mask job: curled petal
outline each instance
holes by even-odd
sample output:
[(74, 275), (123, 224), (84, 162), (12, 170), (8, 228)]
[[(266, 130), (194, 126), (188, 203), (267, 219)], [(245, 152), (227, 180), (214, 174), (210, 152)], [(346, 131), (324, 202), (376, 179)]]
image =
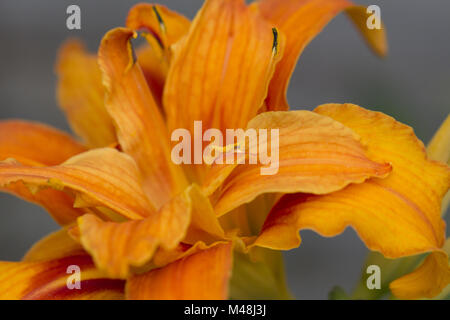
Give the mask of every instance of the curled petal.
[(228, 299), (228, 284), (231, 273), (232, 263), (232, 245), (229, 243), (215, 246), (211, 248), (189, 256), (174, 262), (162, 268), (153, 270), (141, 275), (132, 276), (127, 282), (126, 293), (127, 299), (144, 300), (142, 299), (175, 300), (205, 300)]
[[(264, 113), (257, 116), (249, 122), (248, 128), (257, 129), (268, 129), (267, 135), (270, 136), (271, 129), (279, 129), (278, 159), (272, 159), (270, 166), (277, 167), (275, 174), (263, 175), (261, 169), (270, 167), (261, 163), (261, 150), (277, 149), (275, 141), (259, 136), (258, 146), (259, 158), (258, 164), (220, 165), (213, 170), (204, 188), (208, 195), (214, 193), (216, 214), (220, 216), (230, 211), (240, 205), (251, 201), (261, 194), (266, 193), (285, 193), (304, 192), (318, 194), (325, 194), (339, 190), (351, 183), (360, 183), (370, 177), (385, 177), (391, 170), (390, 165), (384, 162), (377, 163), (369, 159), (366, 155), (364, 146), (360, 143), (359, 138), (353, 131), (331, 118), (307, 111), (285, 111)], [(216, 192), (214, 188), (224, 177), (222, 171), (230, 171), (229, 166), (238, 166), (227, 177), (222, 186)]]
[[(11, 120), (0, 122), (0, 160), (5, 160), (9, 158), (14, 158), (24, 165), (35, 166), (57, 165), (63, 162), (69, 158), (86, 150), (82, 145), (66, 134), (60, 131), (38, 123)], [(73, 208), (73, 198), (65, 193), (57, 190), (48, 189), (37, 193), (33, 193), (21, 182), (16, 182), (0, 188), (0, 190), (13, 194), (26, 200), (43, 206), (59, 224), (65, 225), (75, 221), (82, 213), (79, 209)]]
[(296, 0), (261, 0), (255, 3), (263, 17), (275, 25), (285, 34), (287, 39), (285, 53), (277, 67), (270, 84), (268, 96), (266, 102), (268, 110), (287, 110), (289, 106), (286, 98), (286, 94), (290, 78), (299, 57), (309, 42), (317, 36), (328, 23), (332, 19), (343, 10), (347, 10), (347, 14), (364, 36), (370, 46), (378, 55), (383, 55), (387, 52), (386, 37), (383, 29), (367, 29), (366, 22), (369, 16), (366, 12), (366, 8), (361, 6), (355, 6), (351, 1), (345, 0), (306, 0), (302, 1)]
[(150, 260), (156, 249), (160, 246), (167, 250), (175, 248), (185, 235), (189, 224), (192, 205), (191, 200), (185, 192), (162, 207), (159, 212), (154, 214), (143, 220), (134, 220), (121, 223), (105, 222), (93, 215), (89, 214), (79, 218), (80, 240), (86, 250), (93, 256), (97, 266), (108, 273), (111, 277), (120, 278), (127, 278), (130, 267), (140, 267)]
[[(98, 299), (118, 300), (123, 299), (124, 285), (123, 281), (109, 279), (101, 272), (96, 269), (91, 259), (88, 255), (76, 255), (53, 260), (40, 262), (0, 262), (0, 299), (15, 300), (52, 300), (71, 299), (75, 300)], [(70, 278), (75, 271), (80, 271), (79, 276), (79, 281), (80, 289), (69, 290), (68, 284), (75, 284)]]
[(165, 48), (168, 48), (186, 34), (190, 26), (190, 21), (183, 16), (171, 10), (164, 6), (155, 4), (140, 3), (131, 8), (127, 16), (126, 26), (131, 29), (138, 30), (142, 29), (149, 32), (157, 38), (161, 46)]
[(170, 10), (164, 6), (155, 4), (140, 3), (131, 8), (128, 15), (126, 25), (128, 28), (136, 30), (144, 30), (143, 34), (148, 41), (148, 45), (142, 47), (137, 50), (137, 57), (148, 84), (159, 106), (162, 106), (162, 96), (165, 82), (171, 58), (170, 47), (189, 31), (190, 22), (187, 18), (177, 13)]
[(104, 147), (116, 142), (116, 137), (114, 127), (111, 118), (105, 109), (104, 100), (105, 91), (102, 85), (101, 73), (97, 61), (96, 56), (86, 52), (82, 43), (77, 40), (69, 40), (62, 47), (59, 52), (56, 70), (58, 77), (58, 84), (57, 95), (60, 106), (65, 112), (69, 122), (74, 132), (78, 135), (91, 147)]
[(177, 166), (171, 161), (170, 154), (169, 136), (163, 118), (148, 86), (139, 65), (134, 59), (133, 50), (130, 40), (137, 35), (130, 29), (118, 28), (108, 32), (102, 40), (99, 51), (99, 62), (103, 77), (103, 82), (107, 91), (106, 106), (107, 110), (113, 119), (116, 127), (119, 142), (123, 150), (134, 158), (143, 176), (144, 182), (144, 188), (153, 206), (159, 208), (175, 195), (181, 192), (186, 186), (186, 181), (181, 168)]
[[(182, 240), (192, 243), (202, 240), (211, 243), (224, 238), (224, 233), (216, 217), (207, 197), (202, 195), (199, 188), (194, 185), (162, 207), (159, 212), (141, 220), (137, 220), (120, 223), (102, 221), (93, 215), (86, 215), (78, 219), (81, 242), (87, 251), (92, 254), (97, 266), (108, 273), (112, 277), (127, 278), (130, 267), (141, 267), (151, 260), (156, 250), (164, 252), (166, 257), (178, 255), (176, 248)], [(160, 256), (159, 262), (171, 260), (162, 258), (163, 252)]]
[(171, 263), (189, 256), (202, 251), (212, 248), (218, 245), (222, 245), (228, 243), (228, 239), (223, 241), (216, 241), (212, 243), (208, 244), (202, 241), (198, 241), (193, 244), (187, 244), (183, 242), (179, 243), (177, 247), (167, 250), (160, 248), (156, 251), (154, 256), (151, 262), (148, 267), (149, 269), (156, 268), (160, 268), (165, 266)]
[(429, 254), (424, 261), (416, 270), (392, 282), (389, 287), (393, 294), (400, 299), (409, 299), (432, 298), (439, 294), (446, 286), (450, 285), (450, 268), (448, 256), (444, 251), (437, 251)]
[(380, 28), (368, 28), (367, 24), (372, 14), (371, 12), (368, 12), (368, 8), (365, 6), (355, 5), (353, 4), (346, 8), (345, 12), (354, 25), (362, 35), (367, 44), (374, 53), (380, 57), (386, 56), (388, 51), (388, 43), (384, 25), (385, 24), (381, 23)]
[[(268, 83), (273, 73), (275, 65), (281, 56), (284, 43), (282, 35), (259, 17), (257, 12), (247, 7), (243, 0), (207, 0), (192, 24), (187, 36), (176, 45), (165, 88), (163, 100), (168, 122), (169, 129), (184, 128), (193, 131), (194, 120), (202, 120), (204, 129), (213, 128), (221, 129), (232, 128), (243, 128), (261, 106), (266, 95)], [(239, 107), (239, 112), (229, 112)]]
[(154, 211), (142, 188), (140, 174), (133, 159), (125, 154), (110, 148), (96, 149), (75, 156), (59, 166), (41, 167), (34, 167), (22, 165), (14, 161), (8, 161), (0, 162), (0, 185), (6, 187), (12, 183), (21, 181), (26, 184), (30, 191), (37, 194), (41, 190), (49, 187), (75, 195), (75, 207), (97, 208), (101, 206), (115, 211), (110, 218), (115, 219), (125, 218), (136, 219), (148, 216)]
[(289, 249), (300, 245), (299, 229), (311, 229), (325, 236), (334, 236), (342, 232), (349, 226), (353, 227), (369, 249), (380, 252), (389, 259), (441, 249), (445, 239), (445, 223), (440, 217), (440, 209), (442, 198), (448, 190), (450, 182), (450, 171), (448, 167), (428, 159), (423, 145), (415, 136), (412, 129), (381, 113), (369, 111), (354, 105), (331, 105), (318, 106), (316, 112), (330, 117), (344, 124), (361, 136), (362, 140), (368, 147), (367, 151), (370, 157), (377, 161), (388, 161), (392, 163), (393, 171), (386, 179), (372, 178), (359, 185), (351, 185), (340, 191), (322, 196), (303, 194), (284, 196), (271, 211), (255, 244), (275, 249)]

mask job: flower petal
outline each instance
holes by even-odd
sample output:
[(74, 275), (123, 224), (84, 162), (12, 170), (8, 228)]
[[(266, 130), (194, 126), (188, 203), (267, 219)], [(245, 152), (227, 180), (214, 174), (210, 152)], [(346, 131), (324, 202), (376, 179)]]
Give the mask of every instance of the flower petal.
[(229, 242), (228, 244), (219, 245), (207, 250), (194, 254), (172, 263), (162, 268), (153, 270), (141, 275), (137, 275), (130, 278), (127, 282), (126, 293), (127, 299), (140, 300), (146, 299), (150, 300), (154, 299), (163, 300), (195, 300), (228, 299), (228, 282), (231, 274), (232, 262), (232, 246)]
[[(220, 216), (230, 211), (240, 205), (251, 201), (261, 194), (278, 192), (282, 193), (305, 192), (317, 194), (324, 194), (339, 190), (351, 183), (360, 183), (372, 176), (382, 177), (387, 175), (391, 169), (390, 165), (382, 162), (378, 163), (371, 160), (366, 156), (364, 147), (359, 141), (359, 137), (351, 130), (333, 119), (308, 111), (297, 111), (283, 112), (264, 112), (250, 121), (248, 127), (255, 129), (279, 129), (279, 162), (274, 160), (272, 164), (278, 165), (278, 172), (273, 175), (261, 175), (261, 168), (269, 166), (260, 164), (241, 164), (228, 176), (223, 185), (213, 196), (217, 199), (214, 205), (216, 214)], [(217, 173), (211, 175), (205, 188), (207, 194), (211, 194), (218, 178), (223, 179), (222, 170), (229, 170), (226, 165), (220, 165)], [(273, 141), (264, 140), (260, 134), (258, 145), (259, 150), (271, 147)]]
[(348, 15), (365, 37), (372, 49), (379, 55), (383, 55), (387, 52), (386, 37), (383, 29), (377, 29), (369, 30), (366, 25), (367, 17), (366, 8), (361, 6), (355, 6), (351, 1), (345, 0), (285, 0), (281, 1), (277, 0), (261, 0), (255, 3), (264, 18), (277, 26), (287, 37), (285, 53), (277, 67), (269, 87), (269, 93), (266, 102), (268, 110), (287, 110), (289, 106), (286, 98), (286, 94), (290, 78), (296, 63), (303, 50), (309, 43), (328, 23), (332, 19), (343, 10), (347, 10)]
[(164, 48), (168, 48), (173, 44), (178, 41), (181, 37), (185, 35), (190, 26), (190, 21), (185, 17), (173, 11), (162, 5), (144, 3), (140, 3), (131, 8), (128, 14), (126, 25), (128, 28), (136, 30), (143, 29), (149, 32), (157, 38), (159, 42)]
[[(4, 160), (9, 158), (13, 158), (25, 165), (34, 166), (56, 165), (63, 162), (72, 156), (85, 151), (85, 148), (66, 134), (50, 127), (41, 124), (30, 122), (10, 120), (10, 121), (0, 121), (0, 160)], [(76, 220), (82, 213), (79, 209), (73, 208), (73, 198), (65, 193), (60, 191), (50, 189), (34, 194), (21, 182), (17, 182), (0, 188), (0, 190), (13, 194), (26, 200), (43, 206), (59, 224), (65, 225)]]
[(185, 242), (184, 246), (191, 244), (198, 246), (197, 242), (201, 241), (205, 246), (225, 239), (225, 235), (216, 217), (207, 197), (202, 194), (199, 187), (192, 185), (181, 194), (162, 207), (158, 213), (154, 214), (143, 220), (130, 221), (121, 223), (105, 222), (92, 215), (86, 215), (78, 219), (81, 242), (87, 251), (91, 253), (99, 268), (106, 271), (111, 277), (126, 278), (131, 267), (141, 268), (154, 256), (156, 250), (162, 251), (159, 255), (158, 263), (167, 263), (176, 256), (184, 256), (186, 250), (180, 253), (176, 248), (181, 241)]
[(395, 296), (399, 299), (409, 299), (432, 298), (439, 294), (446, 286), (450, 285), (450, 268), (448, 255), (442, 251), (437, 251), (429, 254), (421, 265), (414, 271), (390, 283), (390, 289)]
[[(123, 299), (124, 283), (123, 281), (109, 279), (101, 272), (96, 270), (91, 258), (87, 255), (78, 255), (42, 262), (0, 262), (0, 299), (16, 300), (20, 299), (31, 300), (90, 299)], [(68, 268), (75, 266), (80, 268), (80, 289), (69, 289), (67, 285), (74, 272)]]
[(97, 266), (111, 277), (125, 279), (128, 275), (130, 267), (140, 267), (149, 261), (158, 247), (162, 247), (168, 250), (175, 248), (184, 237), (190, 221), (192, 203), (188, 191), (176, 197), (161, 208), (159, 212), (154, 214), (143, 220), (134, 220), (121, 223), (105, 222), (93, 215), (89, 214), (79, 218), (80, 240), (84, 247), (93, 257)]
[[(366, 284), (367, 274), (363, 272), (351, 298), (360, 299), (377, 299), (386, 294), (386, 289), (389, 287), (389, 283), (402, 276), (414, 270), (420, 263), (422, 255), (418, 255), (396, 259), (390, 259), (384, 258), (379, 252), (370, 252), (367, 257), (363, 269), (366, 270), (367, 266), (375, 264), (380, 266), (384, 275), (381, 281), (381, 285), (385, 290), (372, 290), (368, 289)], [(447, 117), (435, 134), (427, 148), (427, 154), (429, 159), (444, 162), (450, 161), (450, 117)], [(445, 216), (450, 198), (450, 191), (447, 194), (442, 202), (441, 217)], [(449, 286), (438, 295), (435, 299), (447, 296), (446, 291), (450, 292), (450, 286)]]
[(25, 166), (13, 161), (0, 162), (0, 186), (7, 187), (10, 183), (22, 181), (34, 194), (43, 188), (49, 187), (75, 194), (75, 207), (86, 207), (96, 209), (103, 206), (116, 212), (109, 218), (120, 219), (118, 215), (132, 219), (136, 219), (148, 216), (154, 212), (141, 186), (141, 178), (135, 163), (129, 156), (114, 149), (105, 148), (103, 149), (96, 149), (77, 155), (59, 166), (41, 167)]
[(191, 219), (186, 236), (182, 241), (186, 244), (196, 244), (199, 240), (208, 245), (217, 241), (223, 240), (226, 238), (225, 233), (220, 223), (208, 198), (197, 185), (194, 184), (189, 191), (189, 195), (193, 204), (193, 209), (191, 215)]
[(11, 120), (7, 121), (0, 121), (0, 160), (4, 160), (8, 158), (13, 158), (25, 165), (41, 166), (48, 165), (57, 165), (63, 162), (69, 158), (86, 150), (86, 148), (65, 133), (45, 125), (37, 123), (18, 120)]
[(163, 49), (159, 47), (157, 40), (149, 35), (144, 35), (150, 45), (139, 46), (136, 51), (137, 60), (141, 68), (148, 85), (159, 108), (162, 112), (162, 96), (165, 83), (169, 67), (169, 61)]
[(212, 248), (218, 245), (228, 244), (229, 240), (224, 240), (222, 241), (216, 241), (212, 243), (207, 244), (202, 241), (198, 241), (193, 244), (188, 244), (180, 242), (177, 247), (169, 250), (163, 249), (165, 248), (160, 248), (156, 251), (154, 256), (148, 266), (149, 270), (163, 267), (171, 263), (189, 256), (202, 251)]
[(68, 229), (64, 228), (58, 231), (54, 232), (43, 238), (32, 246), (25, 255), (22, 260), (24, 262), (29, 262), (46, 261), (58, 259), (69, 256), (80, 255), (85, 253), (84, 249), (79, 243), (69, 236)]
[(171, 58), (170, 46), (179, 40), (189, 30), (190, 22), (187, 18), (160, 5), (154, 4), (140, 3), (131, 8), (128, 15), (126, 25), (129, 29), (142, 30), (151, 34), (143, 34), (147, 40), (149, 45), (141, 47), (137, 51), (137, 57), (148, 84), (159, 106), (162, 106), (162, 98), (163, 90)]
[(104, 147), (116, 142), (116, 137), (114, 127), (111, 118), (106, 111), (104, 103), (104, 98), (105, 92), (102, 85), (101, 74), (97, 61), (96, 56), (87, 53), (82, 43), (77, 40), (68, 40), (61, 48), (58, 55), (58, 61), (56, 66), (56, 70), (58, 77), (58, 84), (57, 95), (60, 105), (65, 112), (69, 122), (74, 132), (78, 135), (91, 147)]
[(340, 191), (331, 194), (320, 196), (301, 194), (285, 196), (273, 209), (265, 223), (256, 244), (273, 249), (289, 249), (300, 245), (299, 229), (311, 229), (325, 236), (332, 236), (342, 233), (347, 226), (353, 227), (370, 250), (379, 251), (386, 257), (395, 258), (440, 249), (445, 239), (445, 223), (440, 217), (440, 207), (442, 198), (449, 188), (450, 180), (450, 171), (447, 166), (427, 159), (423, 145), (415, 136), (412, 129), (381, 113), (369, 111), (354, 105), (338, 105), (332, 104), (320, 106), (316, 110), (319, 114), (328, 116), (344, 124), (361, 136), (362, 140), (368, 147), (368, 155), (376, 161), (389, 161), (393, 167), (393, 172), (385, 179), (373, 178), (360, 185), (351, 185)]
[(108, 32), (102, 40), (99, 51), (99, 62), (103, 75), (103, 82), (107, 90), (106, 108), (114, 120), (116, 126), (118, 139), (123, 150), (134, 158), (144, 178), (144, 188), (154, 207), (159, 208), (177, 194), (183, 191), (187, 184), (181, 168), (177, 166), (171, 161), (170, 154), (169, 136), (162, 116), (148, 87), (139, 65), (134, 59), (130, 39), (136, 35), (131, 29), (118, 28)]
[[(266, 95), (268, 83), (273, 73), (276, 62), (280, 59), (284, 42), (282, 36), (260, 17), (257, 12), (248, 8), (242, 0), (207, 0), (192, 24), (187, 36), (176, 45), (168, 76), (163, 98), (169, 129), (185, 128), (193, 132), (194, 120), (202, 120), (204, 130), (211, 128), (223, 129), (230, 128), (243, 128), (261, 106)], [(240, 112), (230, 112), (238, 107)]]

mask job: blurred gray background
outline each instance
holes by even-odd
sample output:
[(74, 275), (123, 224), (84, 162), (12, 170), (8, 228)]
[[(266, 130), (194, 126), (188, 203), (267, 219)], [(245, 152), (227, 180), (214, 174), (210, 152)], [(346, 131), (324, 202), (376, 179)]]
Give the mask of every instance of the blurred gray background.
[[(351, 102), (371, 109), (385, 112), (414, 127), (418, 137), (427, 143), (450, 110), (450, 0), (398, 0), (374, 1), (356, 0), (359, 4), (379, 4), (388, 33), (390, 51), (387, 59), (379, 60), (368, 50), (358, 34), (344, 15), (338, 16), (310, 45), (303, 54), (292, 80), (289, 92), (290, 105), (300, 109), (310, 109), (320, 104), (330, 102)], [(111, 28), (123, 25), (128, 9), (134, 4), (142, 1), (120, 0), (0, 0), (0, 119), (20, 118), (40, 121), (68, 131), (68, 125), (55, 100), (55, 78), (53, 67), (58, 46), (68, 37), (79, 37), (85, 40), (91, 50), (95, 52), (103, 34)], [(363, 261), (367, 251), (353, 230), (347, 230), (343, 235), (333, 238), (322, 238), (310, 231), (302, 232), (303, 243), (301, 247), (285, 254), (289, 283), (296, 297), (302, 299), (325, 299), (333, 285), (340, 285), (349, 292), (359, 277)], [(8, 195), (0, 194), (0, 260), (19, 260), (29, 247), (43, 236), (58, 228), (44, 210)], [(192, 18), (201, 5), (203, 0), (160, 0), (159, 2)], [(66, 8), (71, 4), (80, 5), (82, 13), (82, 31), (71, 31), (66, 29)]]

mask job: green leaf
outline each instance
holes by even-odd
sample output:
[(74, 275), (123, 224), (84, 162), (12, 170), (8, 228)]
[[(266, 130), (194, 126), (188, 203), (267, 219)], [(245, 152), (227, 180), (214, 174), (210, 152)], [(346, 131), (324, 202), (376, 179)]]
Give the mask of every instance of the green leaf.
[(230, 282), (230, 298), (233, 299), (292, 299), (292, 296), (287, 287), (284, 268), (283, 258), (281, 252), (262, 248), (253, 248), (250, 254), (235, 252), (234, 257), (232, 276)]
[(350, 298), (350, 297), (345, 291), (342, 287), (336, 286), (330, 291), (330, 292), (328, 296), (329, 300), (349, 300)]
[[(360, 280), (357, 285), (351, 296), (352, 299), (375, 300), (373, 299), (391, 298), (391, 293), (388, 285), (394, 280), (414, 270), (418, 264), (422, 261), (426, 254), (396, 259), (388, 259), (378, 252), (370, 252), (364, 264)], [(368, 266), (375, 265), (380, 266), (381, 276), (381, 289), (368, 289), (367, 284), (367, 280), (370, 275), (366, 271)]]

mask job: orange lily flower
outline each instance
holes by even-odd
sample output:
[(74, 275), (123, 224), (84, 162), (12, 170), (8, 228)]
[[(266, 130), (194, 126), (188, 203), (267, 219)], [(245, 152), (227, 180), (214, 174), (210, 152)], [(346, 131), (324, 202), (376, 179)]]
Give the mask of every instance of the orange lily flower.
[[(431, 252), (424, 264), (412, 274), (392, 284), (393, 293), (402, 298), (418, 298), (437, 294), (450, 282), (448, 256), (444, 249), (445, 224), (440, 215), (442, 199), (450, 187), (450, 169), (446, 164), (429, 159), (422, 144), (410, 128), (383, 114), (349, 104), (326, 104), (311, 111), (290, 111), (285, 96), (291, 74), (298, 58), (305, 47), (336, 14), (345, 11), (377, 54), (384, 55), (387, 49), (384, 31), (365, 29), (366, 10), (347, 0), (261, 0), (247, 6), (243, 0), (207, 0), (193, 22), (160, 5), (140, 4), (130, 9), (125, 28), (114, 28), (103, 37), (97, 57), (86, 52), (80, 42), (72, 39), (62, 47), (56, 67), (59, 78), (58, 98), (75, 133), (83, 140), (83, 144), (48, 126), (22, 121), (0, 121), (0, 187), (5, 191), (45, 207), (63, 228), (34, 245), (21, 262), (0, 262), (0, 299), (227, 299), (230, 295), (230, 277), (238, 277), (242, 262), (269, 268), (275, 274), (281, 266), (271, 260), (278, 250), (287, 250), (300, 245), (299, 230), (309, 228), (325, 236), (335, 236), (348, 227), (353, 227), (368, 248), (393, 258)], [(220, 130), (246, 128), (279, 130), (279, 169), (276, 175), (260, 175), (260, 164), (207, 164), (178, 165), (172, 162), (170, 133), (179, 128), (194, 132), (194, 121), (202, 121), (204, 129), (215, 128)], [(80, 267), (80, 290), (71, 290), (67, 285), (68, 266)], [(134, 51), (131, 42), (140, 29), (149, 44)]]

